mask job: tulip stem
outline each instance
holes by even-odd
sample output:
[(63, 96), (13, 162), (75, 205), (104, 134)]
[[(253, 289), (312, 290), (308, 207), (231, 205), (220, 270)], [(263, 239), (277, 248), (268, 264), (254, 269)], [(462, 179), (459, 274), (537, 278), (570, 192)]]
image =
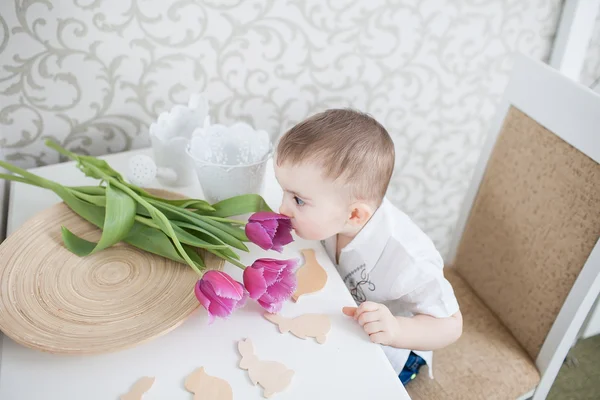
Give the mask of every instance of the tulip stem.
[(209, 249), (205, 250), (217, 256), (226, 260), (227, 261), (243, 270), (247, 267), (244, 264), (239, 261), (234, 259), (223, 253), (217, 250)]

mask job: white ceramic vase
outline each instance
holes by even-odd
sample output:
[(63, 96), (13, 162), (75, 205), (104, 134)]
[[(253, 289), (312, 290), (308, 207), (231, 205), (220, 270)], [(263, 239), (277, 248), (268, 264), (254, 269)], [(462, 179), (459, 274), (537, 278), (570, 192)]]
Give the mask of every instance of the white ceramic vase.
[(272, 146), (267, 131), (253, 129), (250, 125), (243, 123), (237, 123), (230, 126), (218, 125), (213, 125), (195, 130), (188, 149), (188, 153), (194, 164), (196, 173), (207, 201), (214, 203), (237, 195), (261, 193), (267, 161), (272, 157)]

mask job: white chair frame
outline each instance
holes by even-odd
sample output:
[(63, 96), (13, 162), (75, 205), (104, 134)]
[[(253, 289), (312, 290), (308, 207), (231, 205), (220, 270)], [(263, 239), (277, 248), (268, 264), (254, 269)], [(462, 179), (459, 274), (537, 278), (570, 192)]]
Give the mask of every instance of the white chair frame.
[[(449, 254), (447, 258), (448, 264), (452, 265), (472, 207), (484, 174), (486, 166), (510, 106), (514, 106), (534, 120), (600, 164), (600, 96), (589, 89), (571, 80), (544, 63), (519, 54), (516, 58), (512, 75), (500, 104), (490, 132), (477, 164), (454, 231)], [(543, 344), (535, 363), (541, 374), (541, 381), (533, 392), (525, 394), (522, 398), (545, 399), (571, 346), (574, 342), (584, 321), (600, 292), (600, 239), (595, 245), (566, 299)]]

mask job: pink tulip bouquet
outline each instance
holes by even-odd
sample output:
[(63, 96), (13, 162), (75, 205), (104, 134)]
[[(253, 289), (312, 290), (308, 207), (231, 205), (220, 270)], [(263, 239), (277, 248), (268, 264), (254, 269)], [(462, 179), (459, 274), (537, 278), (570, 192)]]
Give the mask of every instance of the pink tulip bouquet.
[[(0, 168), (8, 170), (13, 174), (0, 173), (0, 179), (12, 180), (50, 190), (60, 197), (68, 207), (82, 218), (102, 230), (102, 235), (98, 243), (88, 241), (76, 235), (64, 226), (61, 231), (64, 246), (73, 253), (82, 257), (101, 251), (120, 242), (189, 266), (202, 277), (195, 286), (195, 293), (199, 301), (208, 311), (211, 322), (215, 316), (225, 317), (251, 297), (267, 310), (275, 312), (281, 308), (283, 301), (290, 297), (296, 286), (294, 271), (297, 262), (290, 260), (278, 260), (267, 258), (257, 260), (249, 267), (241, 263), (239, 256), (234, 249), (249, 251), (244, 242), (252, 241), (265, 250), (283, 251), (283, 246), (293, 241), (291, 233), (291, 221), (285, 216), (272, 212), (259, 194), (248, 194), (233, 197), (212, 205), (201, 199), (169, 199), (158, 197), (126, 180), (105, 161), (91, 156), (76, 154), (49, 140), (45, 144), (60, 154), (76, 162), (77, 167), (88, 177), (99, 181), (97, 186), (65, 186), (0, 160)], [(244, 284), (237, 282), (223, 272), (208, 270), (198, 250), (203, 250), (244, 269)], [(228, 218), (254, 212), (247, 223)]]
[[(298, 264), (297, 260), (281, 260), (270, 258), (259, 258), (251, 265), (244, 268), (243, 277), (243, 284), (235, 280), (225, 272), (213, 270), (206, 271), (195, 287), (195, 294), (201, 305), (208, 311), (209, 323), (213, 322), (215, 317), (228, 317), (236, 309), (243, 306), (249, 297), (254, 300), (270, 313), (275, 313), (279, 311), (286, 300), (290, 298), (296, 288), (296, 283), (295, 271)], [(245, 227), (245, 233), (249, 240), (265, 250), (274, 250), (281, 253), (284, 246), (292, 242), (293, 238), (291, 234), (291, 222), (288, 217), (275, 213), (262, 211), (252, 215)]]

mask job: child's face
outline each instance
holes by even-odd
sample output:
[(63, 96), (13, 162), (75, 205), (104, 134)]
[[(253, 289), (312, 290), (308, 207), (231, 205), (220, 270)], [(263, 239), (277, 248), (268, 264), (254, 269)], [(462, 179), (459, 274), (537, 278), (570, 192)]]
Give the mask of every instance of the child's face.
[(293, 228), (299, 237), (309, 240), (322, 240), (344, 231), (350, 216), (347, 191), (337, 183), (322, 176), (321, 168), (313, 163), (305, 163), (298, 165), (292, 165), (287, 163), (282, 165), (275, 165), (275, 175), (284, 192), (281, 206), (279, 212), (291, 218)]

